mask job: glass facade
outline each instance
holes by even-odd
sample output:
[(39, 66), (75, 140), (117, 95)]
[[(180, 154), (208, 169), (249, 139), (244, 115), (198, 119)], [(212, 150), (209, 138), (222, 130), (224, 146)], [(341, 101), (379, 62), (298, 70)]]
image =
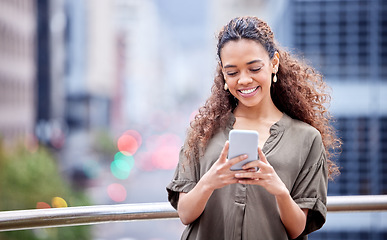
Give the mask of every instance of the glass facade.
[[(360, 109), (349, 111), (339, 107), (335, 109), (334, 115), (336, 119), (335, 124), (343, 143), (341, 153), (338, 157), (337, 161), (341, 168), (341, 175), (331, 182), (328, 191), (328, 195), (370, 195), (387, 194), (387, 114), (383, 109), (386, 103), (382, 100), (387, 80), (387, 1), (377, 0), (326, 0), (322, 1), (302, 0), (293, 0), (292, 9), (293, 46), (321, 72), (329, 83), (345, 90), (345, 86), (358, 85), (346, 91), (358, 91), (360, 100), (368, 103), (369, 108), (374, 110), (365, 112)], [(352, 219), (355, 227), (355, 221), (364, 222), (364, 226), (359, 228), (353, 227), (340, 229), (327, 227), (310, 235), (310, 239), (387, 239), (387, 230), (372, 227), (372, 219), (377, 219), (379, 213), (370, 214), (371, 222), (363, 219), (355, 214)], [(364, 95), (364, 85), (371, 86), (368, 93)], [(357, 103), (359, 99), (353, 99), (348, 102)], [(342, 97), (346, 92), (338, 92)]]
[(294, 0), (294, 12), (293, 16), (294, 28), (294, 45), (304, 53), (306, 58), (312, 61), (315, 66), (329, 78), (339, 78), (340, 80), (361, 79), (373, 79), (378, 78), (383, 81), (387, 81), (387, 2), (376, 0), (325, 0), (321, 1), (301, 0)]

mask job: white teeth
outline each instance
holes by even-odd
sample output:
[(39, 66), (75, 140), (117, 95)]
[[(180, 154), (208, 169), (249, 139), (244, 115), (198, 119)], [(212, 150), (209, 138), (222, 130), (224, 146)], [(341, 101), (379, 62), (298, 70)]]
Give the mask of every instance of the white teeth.
[(249, 94), (255, 91), (258, 87), (255, 88), (254, 88), (247, 90), (239, 90), (244, 94)]

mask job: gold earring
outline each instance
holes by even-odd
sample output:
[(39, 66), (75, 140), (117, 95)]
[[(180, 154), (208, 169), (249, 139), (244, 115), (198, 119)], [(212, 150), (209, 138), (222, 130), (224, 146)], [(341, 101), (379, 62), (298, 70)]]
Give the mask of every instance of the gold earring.
[(224, 85), (224, 90), (227, 91), (228, 90), (228, 86), (226, 82)]
[(277, 75), (275, 74), (273, 78), (273, 82), (276, 83), (277, 81)]

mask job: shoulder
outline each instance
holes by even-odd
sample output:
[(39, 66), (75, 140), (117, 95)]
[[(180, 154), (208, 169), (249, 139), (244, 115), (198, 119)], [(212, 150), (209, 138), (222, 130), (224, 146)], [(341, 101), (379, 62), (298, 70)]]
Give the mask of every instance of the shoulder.
[(309, 124), (299, 120), (286, 116), (287, 118), (287, 123), (285, 128), (285, 132), (290, 135), (296, 140), (303, 140), (304, 143), (306, 141), (311, 142), (317, 142), (322, 143), (322, 138), (320, 132), (314, 127)]
[(299, 120), (293, 119), (289, 117), (290, 119), (288, 126), (284, 133), (288, 142), (290, 141), (296, 145), (299, 153), (305, 161), (302, 165), (304, 169), (309, 169), (313, 166), (321, 165), (324, 161), (326, 159), (325, 148), (323, 144), (322, 137), (319, 131), (314, 127), (309, 124)]
[(316, 135), (320, 135), (320, 132), (314, 127), (309, 124), (304, 122), (297, 119), (294, 119), (289, 117), (290, 121), (289, 128), (294, 130), (297, 131), (305, 132), (306, 133)]

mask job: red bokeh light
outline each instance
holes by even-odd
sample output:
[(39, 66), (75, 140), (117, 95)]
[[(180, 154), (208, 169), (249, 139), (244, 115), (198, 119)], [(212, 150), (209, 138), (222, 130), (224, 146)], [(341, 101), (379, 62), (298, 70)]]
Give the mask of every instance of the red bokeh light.
[(178, 162), (181, 143), (181, 140), (179, 136), (172, 134), (165, 134), (158, 136), (152, 136), (148, 138), (147, 145), (151, 153), (151, 158), (150, 160), (151, 164), (154, 168), (167, 170), (175, 168)]
[(42, 209), (51, 208), (51, 207), (48, 203), (44, 202), (37, 202), (36, 207), (38, 209)]
[(135, 165), (140, 169), (146, 171), (151, 171), (155, 170), (155, 166), (153, 166), (152, 161), (152, 153), (148, 152), (141, 152), (137, 154), (135, 160)]
[(125, 201), (125, 200), (127, 196), (127, 192), (124, 186), (120, 184), (116, 183), (113, 183), (109, 185), (107, 189), (108, 194), (111, 199), (116, 202), (121, 202)]
[(128, 130), (122, 135), (129, 135), (135, 138), (137, 142), (138, 146), (141, 146), (142, 142), (142, 138), (140, 133), (134, 130)]
[(129, 135), (122, 135), (118, 140), (117, 145), (120, 152), (133, 155), (137, 150), (139, 146), (138, 145), (137, 141), (133, 136)]
[(142, 142), (142, 138), (140, 134), (137, 131), (133, 130), (129, 130), (127, 131), (121, 135), (117, 142), (117, 146), (120, 152), (122, 152), (124, 154), (134, 155), (137, 151), (140, 146), (141, 146)]

